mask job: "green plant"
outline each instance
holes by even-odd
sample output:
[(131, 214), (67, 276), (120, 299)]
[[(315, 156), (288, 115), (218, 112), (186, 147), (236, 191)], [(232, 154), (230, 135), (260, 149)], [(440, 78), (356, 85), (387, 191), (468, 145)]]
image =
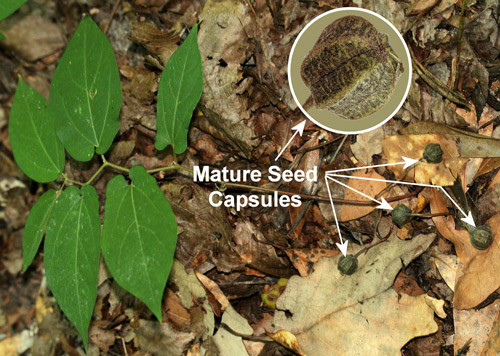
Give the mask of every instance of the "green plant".
[[(88, 329), (96, 299), (99, 258), (101, 250), (109, 270), (116, 282), (146, 304), (157, 318), (161, 321), (161, 300), (173, 260), (177, 238), (177, 223), (169, 203), (150, 174), (166, 169), (186, 169), (177, 164), (147, 171), (141, 165), (128, 169), (107, 161), (104, 155), (110, 147), (119, 129), (119, 114), (122, 102), (120, 79), (115, 57), (109, 41), (90, 17), (83, 17), (58, 65), (51, 84), (49, 102), (20, 78), (11, 111), (9, 126), (9, 136), (14, 156), (19, 166), (28, 177), (40, 183), (52, 182), (62, 176), (64, 180), (59, 191), (50, 190), (44, 193), (31, 209), (23, 235), (23, 272), (29, 267), (45, 235), (44, 258), (47, 281), (60, 307), (79, 332), (86, 349), (88, 341)], [(197, 25), (194, 25), (186, 39), (170, 59), (164, 70), (159, 84), (156, 147), (162, 149), (171, 144), (176, 153), (182, 153), (187, 147), (187, 130), (193, 111), (201, 96), (203, 81), (201, 58), (197, 42)], [(96, 153), (101, 155), (103, 164), (87, 182), (79, 182), (65, 175), (65, 151), (75, 160), (84, 162), (92, 159)], [(98, 195), (91, 183), (107, 166), (128, 173), (131, 184), (121, 174), (112, 178), (107, 185), (102, 235)], [(69, 182), (75, 184), (64, 189)]]
[[(23, 5), (28, 0), (3, 0), (0, 4), (0, 21), (4, 19), (9, 16)], [(5, 36), (0, 32), (0, 41), (1, 41), (5, 40)]]

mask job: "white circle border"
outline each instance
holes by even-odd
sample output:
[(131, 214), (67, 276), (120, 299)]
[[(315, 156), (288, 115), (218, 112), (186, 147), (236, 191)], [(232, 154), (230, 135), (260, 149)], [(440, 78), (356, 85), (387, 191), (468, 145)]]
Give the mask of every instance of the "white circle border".
[[(342, 8), (339, 8), (328, 11), (316, 17), (307, 24), (301, 31), (295, 40), (290, 53), (288, 63), (288, 79), (289, 85), (293, 98), (303, 114), (317, 125), (328, 131), (343, 134), (359, 134), (371, 131), (381, 126), (391, 119), (399, 110), (404, 103), (408, 95), (410, 89), (412, 78), (412, 62), (409, 50), (399, 30), (388, 20), (379, 14), (367, 9), (354, 7), (346, 7)], [(344, 131), (331, 128), (322, 124), (316, 120), (303, 108), (298, 99), (293, 88), (291, 74), (291, 64), (296, 45), (303, 34), (313, 23), (323, 17), (336, 12), (353, 11), (353, 10), (363, 12), (377, 17), (389, 25), (397, 35), (401, 41), (405, 50), (408, 59), (409, 67), (409, 76), (406, 91), (400, 103), (392, 113), (384, 120), (374, 126), (363, 130), (353, 131)]]

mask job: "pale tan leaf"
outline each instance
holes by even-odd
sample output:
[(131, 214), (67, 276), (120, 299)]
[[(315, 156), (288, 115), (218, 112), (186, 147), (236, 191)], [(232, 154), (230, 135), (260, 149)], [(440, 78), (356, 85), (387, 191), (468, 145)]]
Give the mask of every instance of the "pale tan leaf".
[(497, 313), (497, 317), (492, 327), (491, 326), (491, 331), (488, 339), (485, 346), (482, 351), (481, 356), (498, 356), (500, 352), (500, 313)]
[(499, 314), (500, 303), (493, 303), (483, 308), (478, 310), (473, 309), (469, 310), (454, 310), (454, 321), (455, 335), (454, 342), (455, 350), (459, 350), (461, 348), (471, 339), (469, 351), (467, 354), (471, 356), (480, 355), (488, 340), (493, 325)]
[(454, 291), (457, 273), (459, 266), (459, 262), (457, 257), (458, 256), (440, 253), (433, 256), (435, 265), (444, 281), (452, 291)]
[(376, 245), (358, 258), (358, 271), (350, 276), (342, 276), (337, 268), (339, 256), (332, 258), (322, 258), (315, 264), (313, 273), (306, 277), (295, 276), (290, 279), (284, 292), (278, 300), (274, 321), (275, 330), (286, 329), (296, 336), (303, 352), (310, 355), (400, 355), (400, 350), (410, 339), (438, 331), (433, 316), (435, 311), (443, 315), (440, 303), (429, 300), (427, 296), (412, 297), (404, 295), (398, 300), (397, 292), (392, 288), (392, 283), (401, 268), (426, 250), (434, 239), (434, 235), (418, 235), (413, 240), (401, 241), (393, 234), (386, 242)]

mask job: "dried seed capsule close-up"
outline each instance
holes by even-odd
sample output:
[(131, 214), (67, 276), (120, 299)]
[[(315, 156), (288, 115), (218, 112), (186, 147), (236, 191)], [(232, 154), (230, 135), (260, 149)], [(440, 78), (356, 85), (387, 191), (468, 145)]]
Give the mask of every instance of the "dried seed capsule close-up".
[(382, 107), (388, 100), (393, 92), (401, 70), (400, 62), (389, 44), (387, 35), (381, 33), (367, 20), (358, 16), (346, 16), (334, 21), (324, 29), (314, 46), (302, 63), (300, 73), (303, 81), (310, 90), (315, 106), (320, 109), (326, 109), (346, 119), (358, 119), (368, 116)]

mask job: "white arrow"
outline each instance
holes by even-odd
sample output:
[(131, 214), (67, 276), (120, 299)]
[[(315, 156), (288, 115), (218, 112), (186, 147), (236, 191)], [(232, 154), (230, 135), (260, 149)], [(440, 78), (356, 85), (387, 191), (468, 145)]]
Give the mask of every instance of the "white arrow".
[(276, 162), (278, 159), (297, 134), (298, 133), (302, 136), (306, 121), (307, 120), (305, 120), (300, 123), (292, 128), (292, 130), (295, 130), (295, 132), (286, 144), (281, 151), (277, 156), (275, 160)]
[(377, 200), (347, 185), (337, 180), (330, 177), (326, 178), (329, 179), (363, 196), (379, 204), (376, 208), (379, 209), (393, 210), (393, 209), (387, 201), (382, 197), (380, 202)]
[(400, 181), (379, 179), (373, 178), (362, 177), (342, 175), (331, 173), (326, 175), (328, 178), (335, 177), (348, 178), (364, 180), (373, 181), (377, 181), (389, 183), (420, 186), (441, 189), (448, 198), (463, 215), (465, 217), (460, 219), (473, 227), (476, 227), (474, 220), (470, 211), (467, 215), (464, 210), (460, 207), (458, 203), (455, 202), (445, 189), (441, 186), (426, 184), (415, 183)]
[(328, 177), (325, 177), (325, 181), (328, 192), (335, 221), (340, 240), (340, 244), (336, 243), (337, 246), (343, 255), (346, 256), (347, 254), (348, 241), (343, 241), (341, 234), (341, 232), (336, 214), (335, 208), (333, 202), (333, 200), (328, 181)]
[(405, 169), (419, 162), (419, 160), (403, 157), (401, 158), (405, 161), (401, 162), (400, 162), (384, 164), (368, 166), (350, 168), (348, 169), (342, 169), (330, 171), (325, 172), (330, 173), (343, 172), (357, 170), (373, 168), (384, 167), (398, 165), (404, 165), (403, 169)]

